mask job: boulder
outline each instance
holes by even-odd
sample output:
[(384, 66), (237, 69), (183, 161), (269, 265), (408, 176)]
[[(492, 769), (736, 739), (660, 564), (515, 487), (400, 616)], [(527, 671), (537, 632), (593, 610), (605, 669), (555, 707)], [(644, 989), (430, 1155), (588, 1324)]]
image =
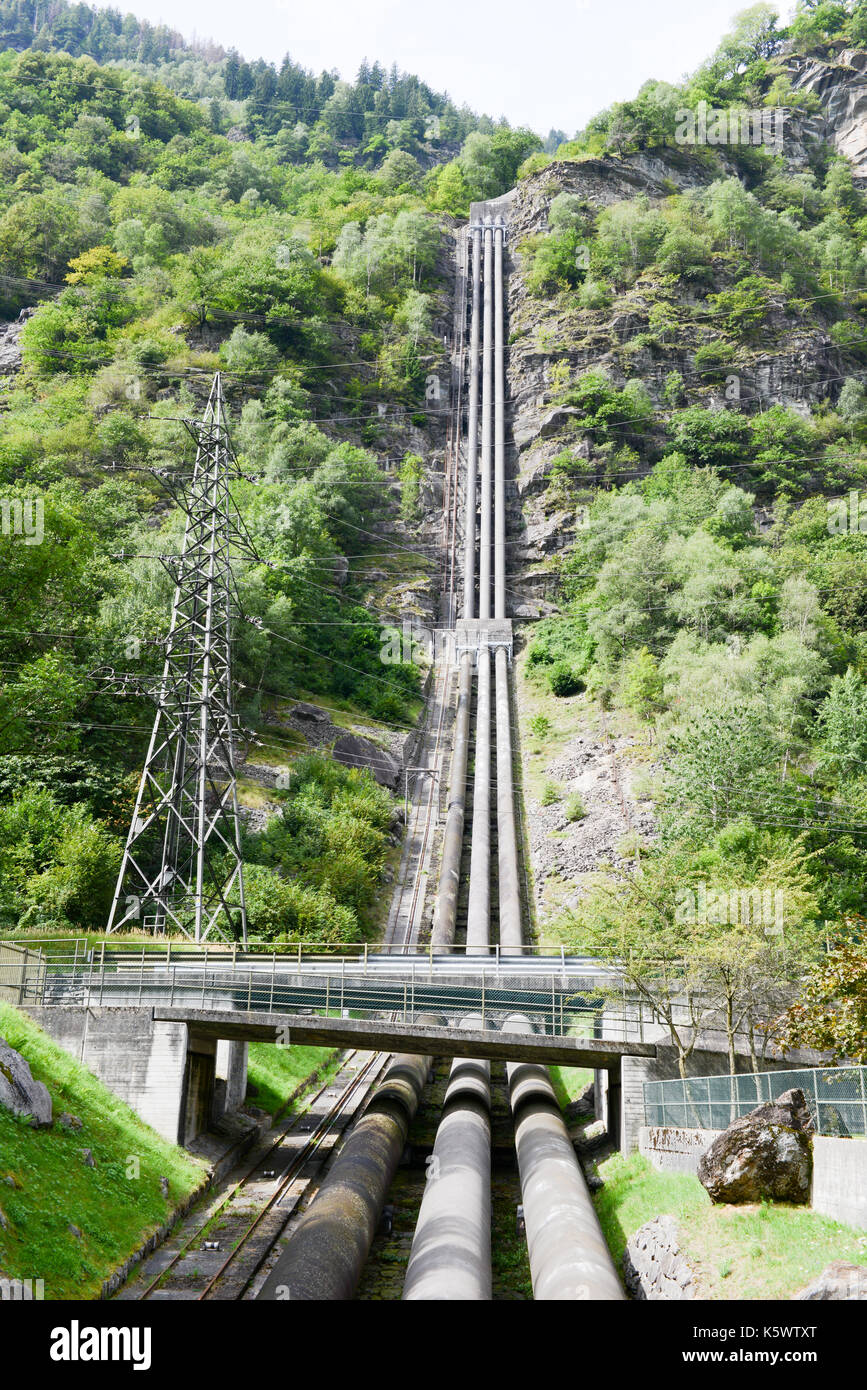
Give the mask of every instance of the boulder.
[(646, 1223), (629, 1238), (623, 1257), (624, 1276), (627, 1289), (634, 1299), (651, 1301), (670, 1300), (681, 1301), (695, 1298), (693, 1271), (680, 1248), (677, 1224), (672, 1216), (664, 1214)]
[(91, 1148), (86, 1148), (81, 1151), (81, 1159), (84, 1166), (91, 1168), (95, 1168), (96, 1166), (95, 1160)]
[(714, 1202), (731, 1204), (760, 1202), (766, 1200), (806, 1204), (809, 1200), (812, 1172), (811, 1121), (802, 1090), (792, 1090), (784, 1093), (774, 1101), (761, 1105), (747, 1115), (734, 1120), (699, 1159), (697, 1176)]
[(33, 1078), (27, 1061), (0, 1036), (0, 1104), (15, 1114), (30, 1115), (33, 1127), (50, 1127), (53, 1121), (53, 1113), (51, 1097), (47, 1087)]
[(795, 1300), (815, 1301), (820, 1300), (867, 1301), (867, 1268), (843, 1261), (835, 1261), (828, 1265), (817, 1278), (802, 1290), (793, 1296)]
[(64, 1111), (60, 1116), (58, 1122), (62, 1128), (73, 1130), (80, 1130), (82, 1127), (82, 1122), (80, 1118)]
[(329, 723), (329, 716), (326, 711), (312, 704), (305, 702), (298, 702), (290, 711), (291, 716), (303, 720), (325, 723)]
[(389, 753), (369, 740), (357, 735), (346, 734), (337, 739), (333, 748), (334, 759), (347, 767), (365, 767), (369, 769), (378, 783), (393, 790), (397, 788), (400, 776), (400, 763)]

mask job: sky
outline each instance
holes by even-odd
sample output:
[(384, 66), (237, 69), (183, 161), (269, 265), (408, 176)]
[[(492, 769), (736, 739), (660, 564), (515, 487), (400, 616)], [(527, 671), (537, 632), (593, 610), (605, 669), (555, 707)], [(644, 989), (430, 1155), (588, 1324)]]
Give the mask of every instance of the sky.
[(435, 0), (246, 0), (242, 5), (217, 0), (114, 0), (115, 7), (180, 31), (186, 37), (210, 38), (226, 48), (235, 47), (245, 58), (280, 62), (285, 53), (314, 72), (337, 69), (343, 77), (353, 78), (363, 57), (416, 74), (436, 91), (446, 91), (456, 103), (544, 134), (554, 127), (572, 135), (588, 118), (614, 101), (630, 98), (647, 78), (677, 81), (709, 55), (749, 0), (543, 0)]

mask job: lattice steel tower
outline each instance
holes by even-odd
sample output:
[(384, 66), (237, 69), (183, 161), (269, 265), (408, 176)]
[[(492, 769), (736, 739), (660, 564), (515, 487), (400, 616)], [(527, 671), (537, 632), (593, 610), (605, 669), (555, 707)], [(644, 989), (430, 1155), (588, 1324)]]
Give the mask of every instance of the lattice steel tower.
[(230, 480), (239, 475), (226, 427), (221, 378), (216, 374), (203, 420), (184, 420), (197, 446), (193, 473), (162, 472), (158, 474), (187, 517), (180, 556), (158, 556), (176, 584), (162, 676), (150, 684), (158, 707), (109, 918), (108, 932), (139, 921), (159, 932), (173, 925), (199, 942), (213, 934), (246, 941), (246, 915), (240, 847), (235, 755), (238, 726), (233, 704), (231, 649), (234, 588), (230, 558), (240, 550), (253, 558), (252, 544), (238, 516), (230, 491)]

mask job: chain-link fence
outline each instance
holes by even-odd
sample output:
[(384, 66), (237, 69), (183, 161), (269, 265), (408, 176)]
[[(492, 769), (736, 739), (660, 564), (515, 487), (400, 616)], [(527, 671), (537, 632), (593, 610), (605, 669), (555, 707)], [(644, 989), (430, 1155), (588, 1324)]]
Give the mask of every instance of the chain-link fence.
[(762, 1103), (774, 1100), (787, 1090), (799, 1087), (804, 1093), (817, 1134), (844, 1137), (867, 1137), (867, 1066), (842, 1066), (827, 1068), (809, 1068), (650, 1082), (644, 1085), (645, 1121), (647, 1125), (721, 1130)]

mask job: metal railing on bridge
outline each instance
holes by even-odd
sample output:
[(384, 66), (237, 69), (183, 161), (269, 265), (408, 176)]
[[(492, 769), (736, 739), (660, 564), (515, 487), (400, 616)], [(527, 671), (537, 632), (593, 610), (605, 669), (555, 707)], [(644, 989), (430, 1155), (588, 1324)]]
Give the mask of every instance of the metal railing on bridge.
[(645, 1121), (647, 1125), (721, 1130), (762, 1103), (773, 1100), (789, 1089), (800, 1088), (804, 1093), (817, 1135), (860, 1137), (867, 1136), (867, 1066), (854, 1066), (817, 1067), (647, 1082), (644, 1086)]
[(538, 1032), (554, 1036), (601, 1037), (601, 1018), (611, 1021), (610, 999), (604, 997), (598, 969), (588, 970), (585, 962), (553, 959), (530, 968), (519, 958), (513, 970), (505, 958), (470, 956), (461, 962), (435, 953), (396, 959), (273, 953), (267, 956), (162, 946), (161, 950), (116, 948), (102, 941), (96, 948), (46, 949), (5, 966), (7, 985), (20, 1005), (97, 1007), (143, 1006), (292, 1014), (309, 1013), (362, 1019), (389, 1015), (393, 1021), (410, 1023), (435, 1013), (451, 1024), (470, 1014), (480, 1016), (484, 1026), (501, 1027), (508, 1015), (521, 1014), (531, 1018)]

